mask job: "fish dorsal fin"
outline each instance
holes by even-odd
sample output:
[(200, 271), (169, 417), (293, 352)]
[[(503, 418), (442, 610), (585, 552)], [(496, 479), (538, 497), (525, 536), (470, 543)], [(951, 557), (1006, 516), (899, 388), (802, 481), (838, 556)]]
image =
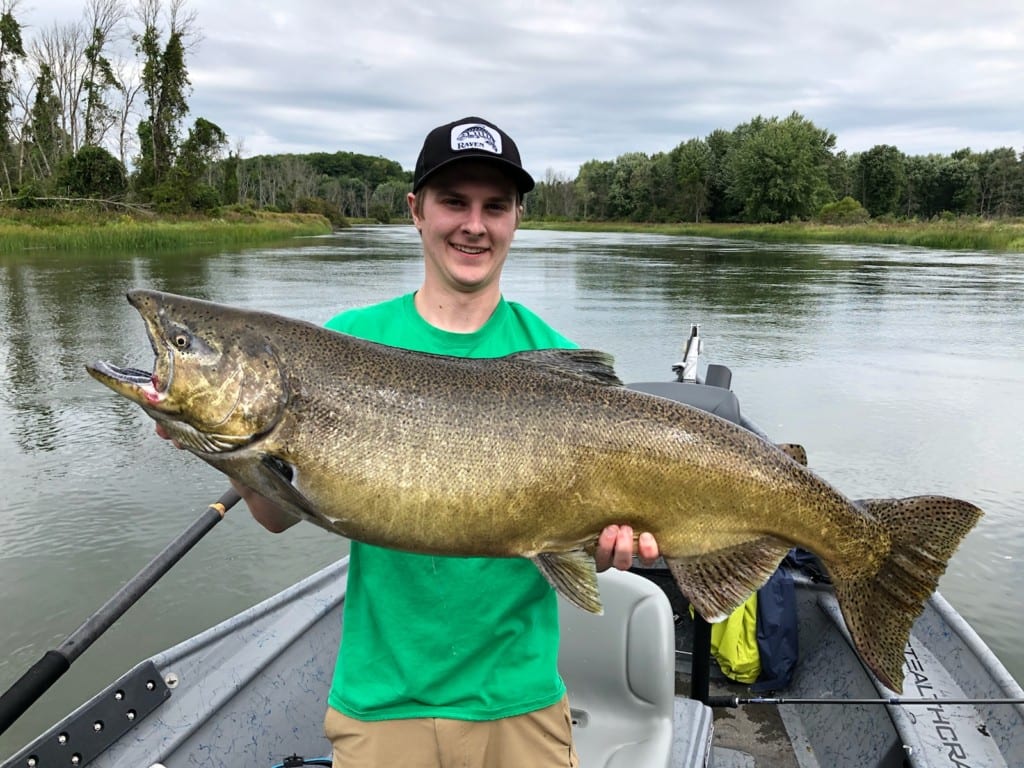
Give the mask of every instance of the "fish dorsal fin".
[(581, 609), (597, 615), (603, 614), (603, 607), (601, 603), (594, 557), (581, 549), (556, 553), (548, 552), (539, 554), (531, 559), (558, 594)]
[(608, 386), (623, 386), (613, 367), (614, 360), (612, 356), (599, 350), (585, 349), (569, 349), (553, 348), (549, 349), (526, 351), (509, 355), (507, 359), (540, 367), (552, 374), (592, 384)]
[(808, 466), (808, 458), (806, 450), (802, 445), (791, 443), (780, 443), (775, 446), (795, 461), (803, 466)]
[(724, 620), (769, 579), (789, 551), (789, 547), (770, 537), (762, 537), (742, 544), (691, 558), (665, 558), (680, 590), (706, 620), (713, 623)]

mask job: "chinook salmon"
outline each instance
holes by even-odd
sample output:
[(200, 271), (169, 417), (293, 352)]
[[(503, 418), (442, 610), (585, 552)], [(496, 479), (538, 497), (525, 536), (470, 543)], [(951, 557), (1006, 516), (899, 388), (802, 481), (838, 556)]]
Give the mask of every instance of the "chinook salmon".
[(93, 377), (142, 406), (177, 442), (214, 467), (277, 502), (282, 508), (336, 533), (384, 547), (440, 555), (530, 558), (561, 595), (587, 611), (601, 612), (593, 554), (598, 536), (607, 524), (625, 524), (652, 533), (680, 589), (707, 620), (722, 620), (768, 579), (792, 546), (816, 552), (830, 576), (855, 648), (875, 675), (892, 690), (901, 690), (903, 653), (912, 625), (961, 540), (982, 515), (968, 502), (937, 496), (852, 502), (775, 446), (733, 423), (686, 405), (623, 388), (605, 354), (589, 350), (542, 350), (483, 360), (429, 355), (376, 344), (292, 319), (153, 291), (135, 290), (127, 298), (144, 319), (156, 357), (153, 373), (100, 362), (86, 367)]

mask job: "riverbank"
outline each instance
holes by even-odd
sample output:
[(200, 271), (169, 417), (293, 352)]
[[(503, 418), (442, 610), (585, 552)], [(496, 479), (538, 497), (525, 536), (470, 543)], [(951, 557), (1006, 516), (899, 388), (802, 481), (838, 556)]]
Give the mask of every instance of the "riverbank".
[(1024, 252), (1024, 222), (1018, 220), (1000, 221), (973, 219), (957, 219), (948, 221), (918, 222), (867, 223), (852, 225), (829, 225), (805, 222), (795, 222), (779, 224), (649, 224), (625, 222), (542, 221), (526, 219), (521, 226), (526, 229), (591, 232), (628, 232), (748, 240), (773, 243), (834, 243), (884, 245), (904, 245), (953, 250), (987, 250), (1005, 252)]
[(32, 250), (100, 251), (115, 250), (162, 250), (203, 246), (228, 247), (277, 242), (293, 237), (327, 234), (333, 229), (330, 222), (319, 214), (272, 213), (259, 211), (247, 212), (227, 212), (216, 218), (172, 218), (74, 211), (21, 211), (0, 209), (0, 253), (12, 254)]

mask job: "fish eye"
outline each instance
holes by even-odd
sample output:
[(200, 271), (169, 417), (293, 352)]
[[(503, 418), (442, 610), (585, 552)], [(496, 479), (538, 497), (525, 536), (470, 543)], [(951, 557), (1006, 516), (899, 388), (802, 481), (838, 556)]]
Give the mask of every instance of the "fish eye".
[(177, 349), (183, 351), (189, 348), (191, 340), (188, 334), (182, 332), (176, 333), (173, 338), (173, 343)]

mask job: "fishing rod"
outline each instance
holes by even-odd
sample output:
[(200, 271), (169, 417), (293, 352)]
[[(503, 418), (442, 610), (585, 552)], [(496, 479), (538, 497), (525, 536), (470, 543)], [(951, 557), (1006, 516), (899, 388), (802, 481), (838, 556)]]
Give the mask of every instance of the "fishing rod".
[(47, 690), (65, 673), (76, 659), (139, 599), (210, 530), (225, 516), (226, 512), (241, 499), (233, 489), (227, 491), (215, 502), (209, 505), (200, 517), (168, 545), (55, 649), (49, 650), (0, 697), (0, 735), (4, 732)]
[(799, 705), (820, 705), (825, 704), (862, 705), (922, 706), (951, 705), (1024, 705), (1024, 698), (903, 698), (899, 697), (879, 698), (802, 698), (760, 697), (743, 698), (736, 696), (717, 696), (708, 698), (707, 705), (713, 707), (737, 708), (741, 705), (780, 705), (784, 704)]

